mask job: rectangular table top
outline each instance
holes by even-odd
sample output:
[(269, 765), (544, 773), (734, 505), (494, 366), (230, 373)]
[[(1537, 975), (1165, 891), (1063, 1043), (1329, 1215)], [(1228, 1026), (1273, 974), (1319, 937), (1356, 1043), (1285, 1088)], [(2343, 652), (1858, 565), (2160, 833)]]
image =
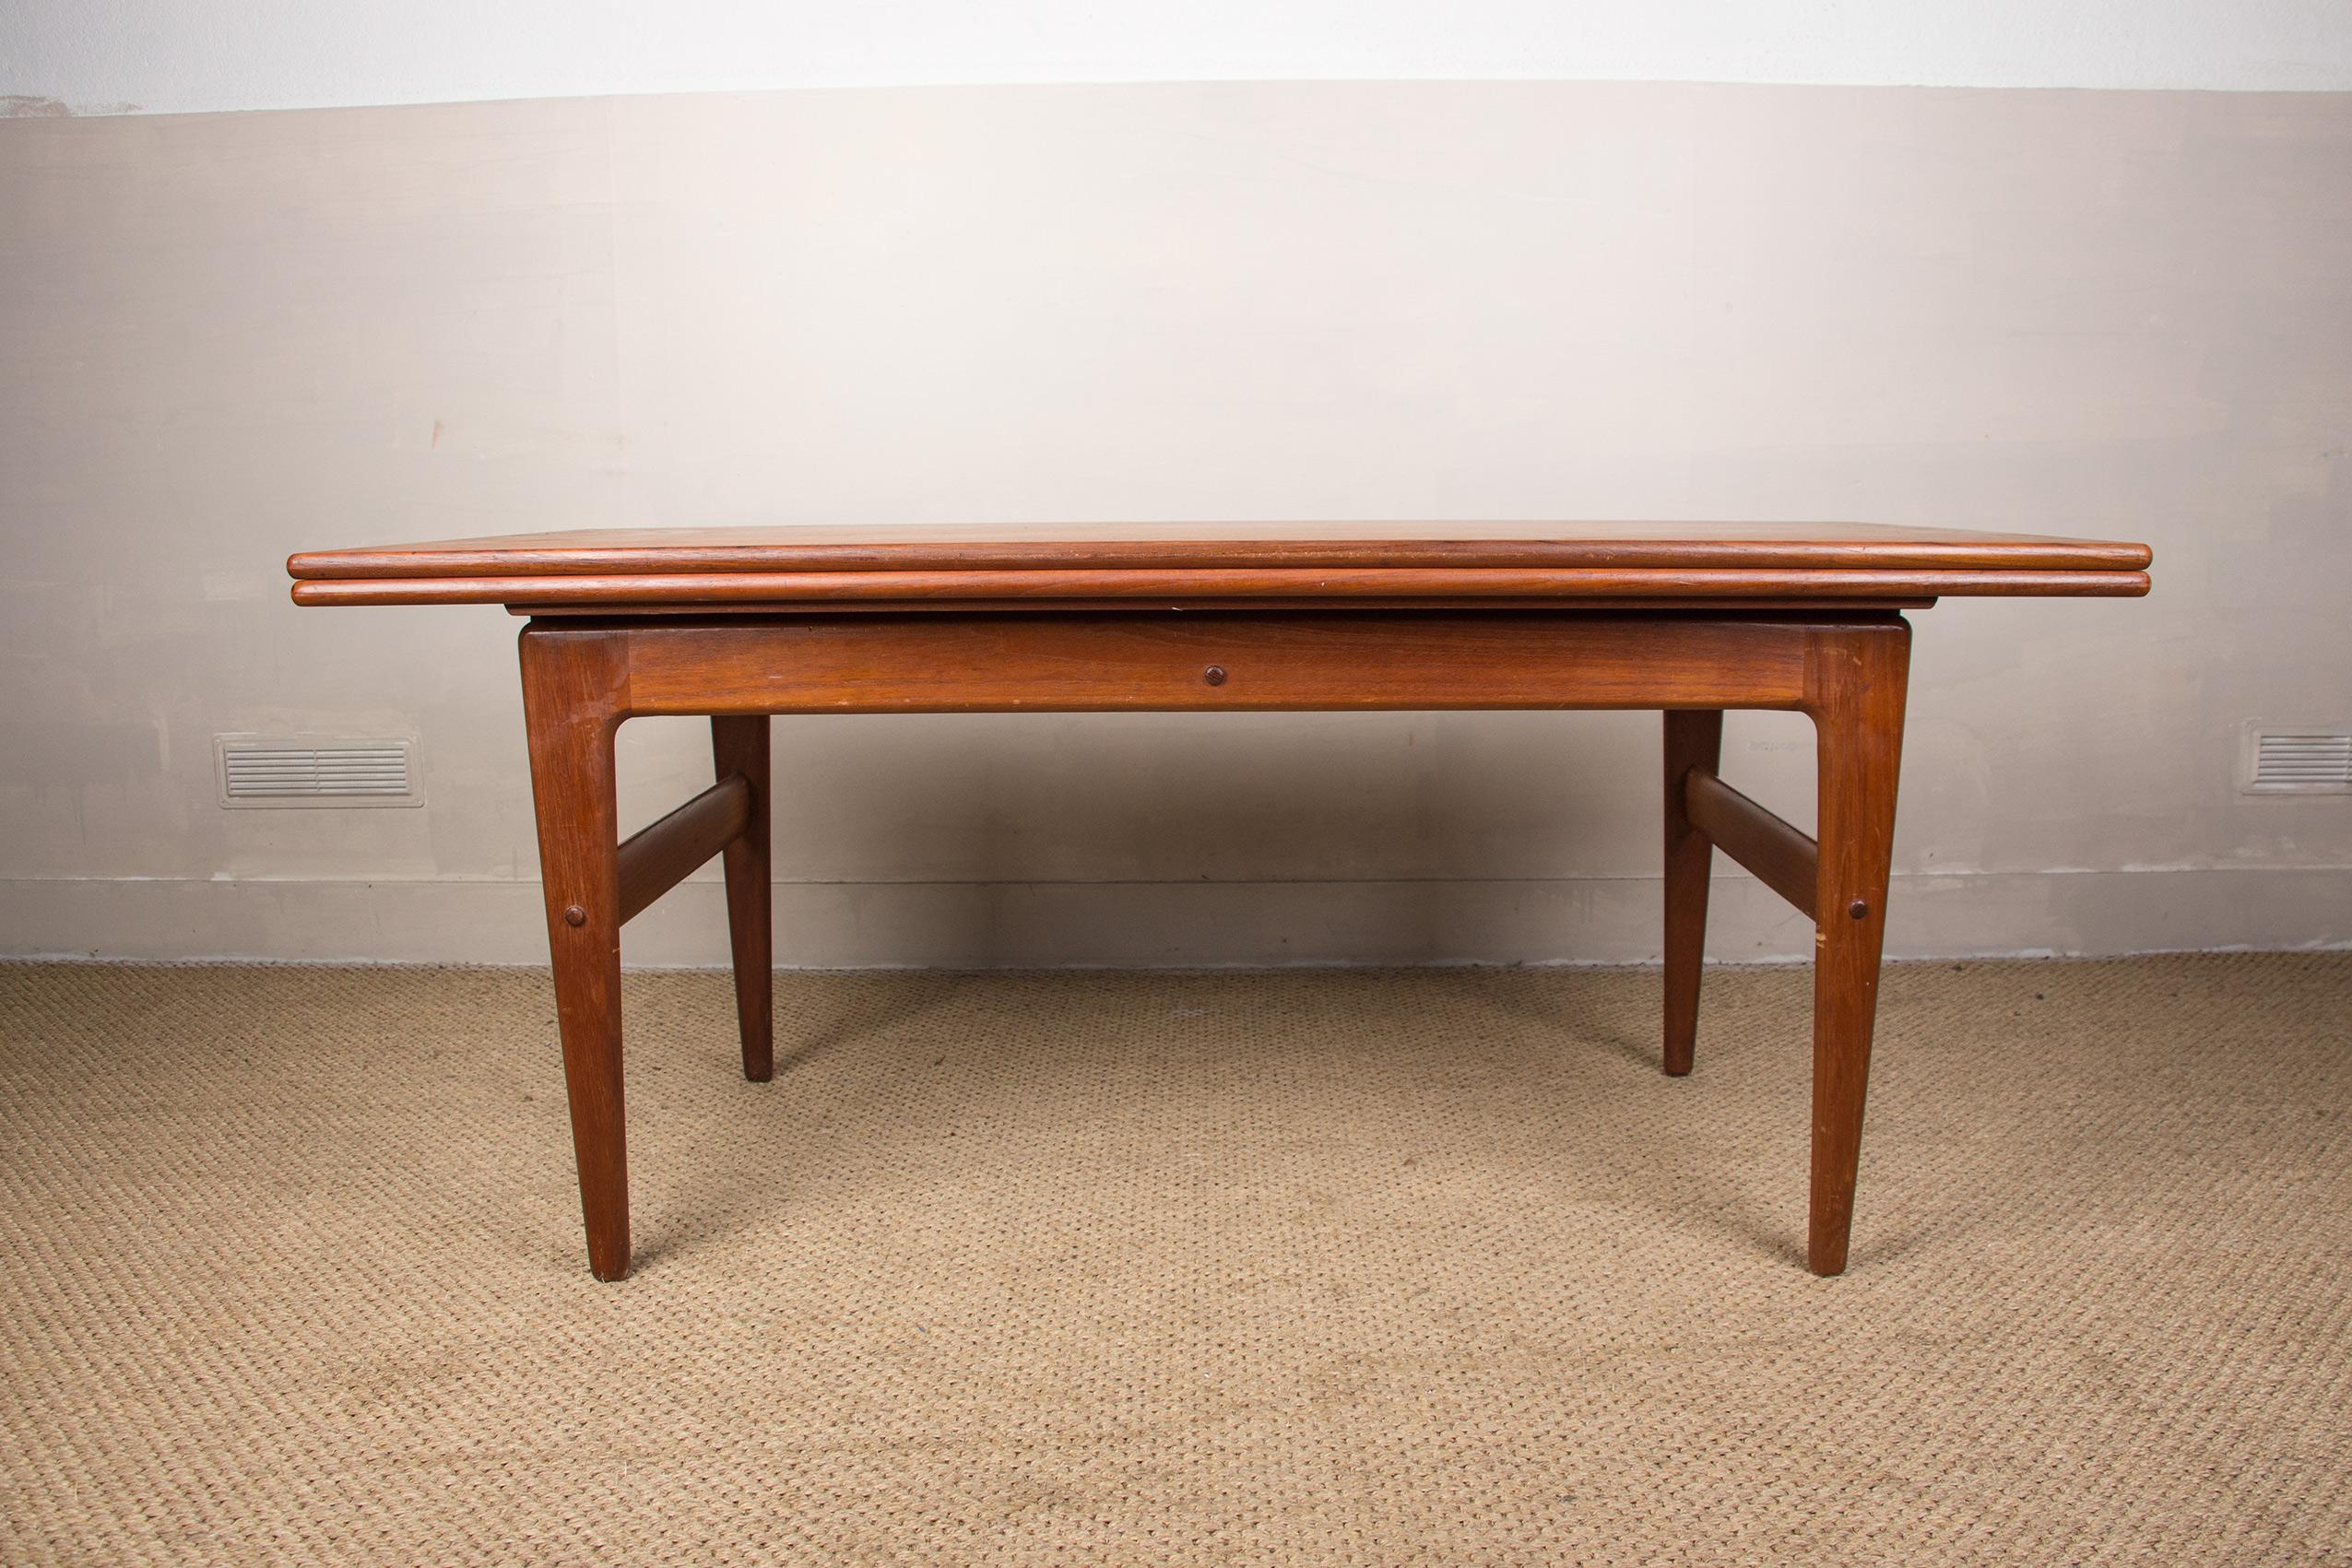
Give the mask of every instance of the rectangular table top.
[(2147, 592), (2150, 548), (2136, 543), (1846, 523), (1710, 523), (1507, 521), (954, 525), (574, 530), (299, 553), (287, 562), (298, 605), (495, 603), (521, 611), (679, 611), (775, 608), (1035, 608), (1091, 607), (1379, 605), (1661, 607), (1926, 604), (1942, 594), (2135, 596)]

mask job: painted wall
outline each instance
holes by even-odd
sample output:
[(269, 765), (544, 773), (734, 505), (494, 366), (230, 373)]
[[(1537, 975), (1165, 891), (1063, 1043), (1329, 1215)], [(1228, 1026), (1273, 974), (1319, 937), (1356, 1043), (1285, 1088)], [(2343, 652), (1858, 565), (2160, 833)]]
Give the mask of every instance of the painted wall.
[[(2241, 720), (2352, 718), (2343, 584), (2352, 580), (2352, 96), (2008, 92), (1611, 84), (1282, 84), (715, 94), (266, 114), (19, 120), (0, 125), (0, 951), (516, 960), (543, 956), (510, 619), (493, 609), (294, 610), (278, 569), (293, 548), (562, 525), (1105, 517), (1829, 516), (2136, 536), (2157, 545), (2157, 594), (2145, 602), (1946, 602), (1921, 622), (1890, 944), (1909, 954), (2352, 941), (2352, 799), (2249, 799), (2232, 787)], [(778, 722), (780, 956), (816, 963), (1634, 960), (1656, 952), (1655, 715), (811, 718)], [(416, 735), (430, 802), (420, 811), (223, 811), (215, 802), (210, 737), (236, 730)], [(1809, 728), (1791, 715), (1740, 715), (1726, 752), (1741, 786), (1809, 820)], [(696, 727), (663, 720), (623, 731), (624, 818), (643, 822), (708, 778)], [(634, 961), (717, 961), (725, 953), (715, 889), (686, 890), (630, 929)], [(1809, 929), (1726, 870), (1714, 946), (1724, 956), (1802, 955)]]
[(1311, 79), (1656, 80), (1943, 86), (2318, 90), (2352, 88), (2352, 12), (2344, 0), (1188, 0), (1183, 5), (1100, 5), (1079, 0), (11, 0), (0, 27), (0, 90), (23, 112), (192, 112), (658, 92), (920, 85)]

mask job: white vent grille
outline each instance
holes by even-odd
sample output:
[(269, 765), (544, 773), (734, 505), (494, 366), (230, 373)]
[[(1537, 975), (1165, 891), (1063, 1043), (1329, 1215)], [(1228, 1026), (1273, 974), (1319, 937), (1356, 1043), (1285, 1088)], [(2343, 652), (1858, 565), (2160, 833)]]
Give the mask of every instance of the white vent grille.
[(2254, 794), (2352, 793), (2352, 730), (2265, 725), (2250, 728), (2247, 738), (2244, 789)]
[(412, 767), (413, 743), (407, 739), (267, 739), (223, 736), (217, 740), (221, 803), (228, 807), (409, 807), (422, 804)]

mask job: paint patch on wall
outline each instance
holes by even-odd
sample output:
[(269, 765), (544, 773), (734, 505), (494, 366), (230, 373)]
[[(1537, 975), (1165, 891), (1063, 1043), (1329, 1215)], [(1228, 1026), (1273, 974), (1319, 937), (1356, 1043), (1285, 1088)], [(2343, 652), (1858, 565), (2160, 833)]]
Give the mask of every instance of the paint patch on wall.
[(28, 94), (0, 94), (0, 119), (53, 118), (69, 118), (80, 115), (120, 115), (140, 112), (141, 105), (128, 102), (112, 102), (75, 106), (54, 97)]

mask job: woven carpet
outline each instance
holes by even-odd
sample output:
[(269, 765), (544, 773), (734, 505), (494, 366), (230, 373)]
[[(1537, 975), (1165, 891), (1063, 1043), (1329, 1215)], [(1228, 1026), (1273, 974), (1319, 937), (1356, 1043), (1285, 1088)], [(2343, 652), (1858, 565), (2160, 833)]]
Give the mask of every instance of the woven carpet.
[(529, 971), (16, 966), (0, 973), (0, 1562), (39, 1562), (1725, 1563), (2352, 1562), (2352, 955), (1890, 967), (1850, 1274), (1826, 1281), (1802, 1272), (1809, 976), (1797, 969), (1712, 973), (1694, 1078), (1659, 1075), (1654, 971), (780, 975), (777, 1081), (740, 1081), (723, 976), (632, 973), (626, 984), (638, 1273), (604, 1286), (585, 1274), (546, 975)]

